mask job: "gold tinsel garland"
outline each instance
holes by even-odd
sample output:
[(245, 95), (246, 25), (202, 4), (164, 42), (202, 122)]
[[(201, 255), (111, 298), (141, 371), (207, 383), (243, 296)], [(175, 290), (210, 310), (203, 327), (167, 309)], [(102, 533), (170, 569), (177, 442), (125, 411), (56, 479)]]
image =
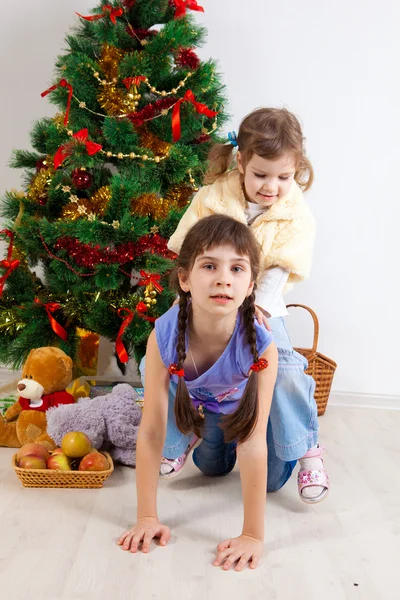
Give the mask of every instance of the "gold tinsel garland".
[(61, 131), (65, 129), (64, 122), (64, 118), (65, 118), (64, 114), (59, 113), (55, 113), (57, 114), (52, 118), (52, 120), (58, 130)]
[[(117, 88), (119, 73), (119, 64), (126, 53), (115, 47), (105, 44), (102, 49), (101, 57), (98, 62), (100, 68), (105, 77), (101, 82), (102, 86), (97, 96), (98, 102), (108, 115), (114, 116), (131, 112), (136, 111), (137, 101), (136, 97), (133, 93), (128, 93), (121, 89)], [(100, 76), (96, 72), (95, 76)]]
[(193, 188), (189, 186), (183, 185), (173, 185), (168, 191), (165, 196), (165, 200), (171, 203), (173, 205), (174, 203), (177, 207), (182, 208), (189, 204), (194, 192)]
[(131, 209), (132, 213), (143, 216), (149, 216), (156, 220), (160, 220), (166, 218), (170, 211), (176, 207), (173, 203), (155, 194), (144, 194), (139, 197), (131, 200)]
[(147, 130), (148, 129), (144, 127), (140, 129), (139, 134), (141, 146), (150, 150), (156, 155), (161, 156), (168, 156), (172, 144), (165, 142), (161, 140), (155, 135), (151, 132)]
[(104, 44), (101, 52), (101, 56), (98, 62), (100, 68), (104, 74), (108, 79), (114, 79), (118, 78), (119, 72), (119, 64), (122, 59), (125, 55), (125, 52), (113, 46), (107, 45), (109, 44)]
[(62, 214), (62, 219), (68, 219), (73, 221), (83, 217), (86, 217), (90, 214), (94, 214), (97, 216), (103, 216), (111, 196), (111, 189), (107, 186), (103, 186), (96, 191), (90, 198), (83, 198), (69, 202), (68, 204), (63, 207)]
[(23, 329), (27, 325), (22, 321), (17, 319), (14, 312), (14, 309), (7, 309), (0, 310), (0, 335), (7, 335), (11, 337), (15, 337), (17, 333)]
[(43, 203), (45, 204), (47, 200), (48, 194), (48, 187), (52, 180), (52, 178), (55, 172), (53, 165), (52, 159), (50, 157), (46, 157), (46, 168), (42, 168), (33, 178), (28, 187), (27, 198), (30, 200)]
[(115, 116), (135, 111), (136, 109), (134, 101), (129, 99), (123, 91), (118, 89), (113, 85), (106, 87), (104, 87), (98, 92), (97, 99), (100, 105), (108, 115)]

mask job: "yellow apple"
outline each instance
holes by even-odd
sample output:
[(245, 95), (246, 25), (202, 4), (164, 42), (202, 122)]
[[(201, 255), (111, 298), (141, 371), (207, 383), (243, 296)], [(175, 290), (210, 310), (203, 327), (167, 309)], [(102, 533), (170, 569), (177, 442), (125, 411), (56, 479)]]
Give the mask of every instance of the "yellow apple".
[(87, 435), (81, 432), (70, 432), (65, 434), (62, 440), (61, 445), (62, 450), (67, 457), (74, 458), (79, 458), (84, 456), (91, 451), (91, 442)]

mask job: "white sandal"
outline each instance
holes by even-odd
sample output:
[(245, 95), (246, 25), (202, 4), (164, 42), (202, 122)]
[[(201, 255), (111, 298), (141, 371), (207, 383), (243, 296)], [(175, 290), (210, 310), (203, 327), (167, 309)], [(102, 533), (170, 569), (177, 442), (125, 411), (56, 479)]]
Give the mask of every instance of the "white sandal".
[[(173, 478), (179, 474), (182, 470), (186, 463), (188, 457), (201, 442), (202, 440), (195, 435), (182, 455), (175, 459), (169, 459), (162, 456), (159, 474), (160, 478), (165, 479)], [(169, 470), (165, 469), (166, 472), (163, 472), (163, 467), (169, 467)]]

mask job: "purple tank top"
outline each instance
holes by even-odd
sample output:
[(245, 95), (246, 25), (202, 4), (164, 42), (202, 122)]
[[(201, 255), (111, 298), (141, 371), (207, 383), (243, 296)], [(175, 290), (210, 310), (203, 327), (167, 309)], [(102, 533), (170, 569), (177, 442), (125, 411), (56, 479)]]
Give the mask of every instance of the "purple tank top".
[[(226, 414), (232, 413), (236, 408), (247, 383), (249, 370), (254, 361), (246, 337), (245, 328), (240, 315), (238, 313), (235, 329), (229, 342), (224, 351), (213, 366), (194, 380), (185, 380), (190, 395), (196, 408), (201, 404), (211, 411)], [(177, 353), (176, 349), (177, 339), (179, 306), (172, 307), (155, 322), (156, 338), (162, 361), (167, 368), (172, 364), (177, 362)], [(256, 338), (257, 347), (260, 357), (273, 339), (272, 334), (255, 320)], [(178, 377), (172, 374), (171, 379), (177, 383)]]

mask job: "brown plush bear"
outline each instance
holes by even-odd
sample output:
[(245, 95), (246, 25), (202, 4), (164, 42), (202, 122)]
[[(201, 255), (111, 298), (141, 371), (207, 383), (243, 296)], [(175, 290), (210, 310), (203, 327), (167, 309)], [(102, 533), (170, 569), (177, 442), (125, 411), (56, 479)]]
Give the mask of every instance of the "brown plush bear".
[(63, 404), (69, 404), (74, 403), (74, 397), (65, 390), (72, 378), (72, 360), (61, 349), (54, 347), (43, 347), (31, 350), (23, 368), (22, 377), (17, 386), (20, 396), (19, 400), (6, 411), (4, 418), (0, 415), (0, 446), (13, 447), (20, 447), (27, 443), (41, 443), (50, 450), (54, 449), (56, 445), (46, 432), (46, 409)]

